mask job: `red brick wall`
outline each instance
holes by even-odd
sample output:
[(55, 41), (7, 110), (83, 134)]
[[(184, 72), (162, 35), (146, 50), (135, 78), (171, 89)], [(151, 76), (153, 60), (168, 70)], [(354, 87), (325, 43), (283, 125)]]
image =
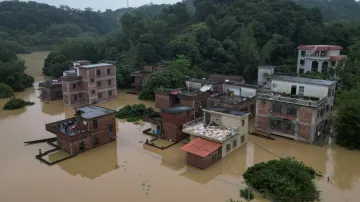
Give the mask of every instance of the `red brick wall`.
[(271, 115), (274, 117), (283, 119), (296, 120), (297, 118), (297, 116), (295, 115), (290, 115), (279, 113), (272, 113)]
[(71, 153), (70, 146), (70, 141), (67, 140), (58, 136), (57, 137), (57, 142), (58, 146), (64, 150), (69, 153)]
[(212, 154), (204, 158), (190, 153), (187, 153), (187, 164), (188, 164), (201, 169), (205, 169), (209, 167), (217, 161), (215, 161), (212, 160)]
[[(250, 117), (254, 117), (256, 113), (256, 99), (252, 99), (238, 103), (230, 103), (224, 102), (218, 99), (214, 98), (208, 98), (208, 102), (209, 101), (207, 106), (210, 107), (219, 107), (231, 109), (238, 110), (246, 112), (251, 113)], [(251, 111), (251, 107), (253, 104), (253, 111)], [(244, 109), (248, 108), (247, 109), (247, 110)]]
[(302, 137), (306, 139), (310, 139), (311, 135), (311, 125), (307, 125), (301, 124), (299, 122), (298, 127), (298, 136)]
[[(98, 90), (103, 90), (107, 89), (107, 80), (96, 80), (96, 86)], [(102, 85), (98, 86), (98, 84), (99, 83)], [(104, 98), (104, 95), (103, 96)]]
[(96, 72), (95, 69), (89, 69), (87, 70), (89, 73), (89, 78), (90, 80), (93, 79), (95, 80), (96, 76)]
[(180, 104), (183, 105), (188, 106), (193, 108), (195, 104), (193, 99), (187, 99), (181, 98), (180, 100)]
[(63, 92), (68, 92), (67, 85), (68, 87), (68, 82), (64, 81), (62, 81), (62, 88)]
[(299, 121), (302, 122), (307, 123), (311, 123), (312, 121), (312, 110), (310, 108), (302, 107), (301, 107), (299, 111)]
[(186, 112), (179, 114), (169, 114), (165, 112), (162, 113), (163, 129), (165, 139), (171, 140), (169, 139), (171, 139), (175, 141), (179, 141), (188, 136), (182, 132), (182, 128), (183, 124), (188, 122), (194, 119), (194, 113), (195, 112), (191, 111), (190, 112)]
[(81, 77), (86, 80), (87, 78), (88, 80), (87, 69), (81, 68), (79, 68), (79, 69), (79, 76), (83, 76)]
[(68, 105), (69, 104), (68, 99), (68, 94), (63, 94), (63, 100), (64, 104)]
[(223, 83), (216, 83), (218, 84), (213, 84), (213, 91), (216, 92), (223, 93)]
[(269, 125), (269, 119), (268, 117), (258, 116), (257, 115), (257, 120), (256, 127), (260, 129), (267, 130)]
[(169, 107), (170, 103), (170, 95), (166, 93), (156, 93), (155, 96), (155, 106), (156, 108), (165, 109)]
[(270, 105), (269, 101), (261, 100), (257, 100), (257, 106), (259, 115), (260, 114), (269, 114), (270, 110)]

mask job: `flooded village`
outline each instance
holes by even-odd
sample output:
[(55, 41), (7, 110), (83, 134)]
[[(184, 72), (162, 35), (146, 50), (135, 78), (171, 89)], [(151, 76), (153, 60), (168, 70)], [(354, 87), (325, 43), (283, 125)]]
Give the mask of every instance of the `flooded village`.
[[(93, 81), (85, 81), (98, 87), (104, 86), (104, 94), (90, 90), (81, 95), (84, 103), (90, 103), (109, 110), (109, 114), (129, 104), (144, 104), (149, 107), (167, 109), (162, 111), (165, 115), (167, 121), (174, 120), (171, 113), (184, 113), (183, 118), (176, 117), (182, 129), (172, 126), (162, 127), (164, 132), (169, 131), (170, 136), (164, 138), (178, 143), (166, 149), (159, 149), (144, 143), (152, 137), (143, 134), (144, 130), (155, 127), (151, 123), (141, 121), (137, 124), (114, 118), (115, 124), (111, 131), (116, 131), (116, 140), (82, 153), (52, 166), (48, 166), (34, 158), (40, 148), (44, 151), (51, 150), (51, 146), (46, 143), (24, 146), (23, 142), (36, 139), (55, 137), (55, 135), (45, 129), (45, 125), (72, 118), (79, 112), (63, 100), (75, 99), (74, 95), (52, 101), (40, 100), (39, 84), (49, 79), (42, 76), (41, 71), (47, 52), (37, 52), (18, 56), (26, 61), (28, 68), (27, 73), (35, 78), (35, 86), (15, 95), (19, 98), (34, 102), (34, 106), (12, 111), (0, 111), (0, 128), (2, 132), (0, 139), (0, 158), (3, 162), (0, 166), (0, 177), (3, 186), (0, 192), (3, 201), (23, 201), (28, 198), (34, 201), (64, 201), (65, 196), (74, 201), (199, 201), (215, 202), (231, 199), (239, 199), (239, 189), (246, 187), (242, 175), (246, 169), (254, 164), (284, 157), (292, 157), (315, 169), (324, 177), (316, 179), (322, 201), (336, 202), (340, 201), (357, 202), (360, 189), (360, 151), (351, 151), (334, 144), (331, 138), (324, 146), (312, 145), (320, 131), (325, 131), (333, 103), (333, 83), (322, 83), (314, 95), (306, 95), (309, 83), (278, 77), (275, 83), (266, 83), (270, 89), (261, 95), (261, 99), (254, 100), (259, 88), (245, 84), (241, 80), (225, 83), (225, 90), (218, 85), (222, 80), (187, 80), (187, 89), (159, 89), (155, 98), (156, 102), (139, 100), (137, 95), (129, 94), (124, 89), (110, 95), (112, 83)], [(299, 101), (290, 105), (288, 96), (282, 92), (281, 82), (290, 87), (289, 95), (301, 93), (309, 98), (308, 102)], [(48, 161), (55, 161), (69, 155), (72, 151), (59, 150), (46, 157)], [(279, 134), (273, 140), (248, 134), (248, 131), (256, 131), (260, 134), (270, 132)], [(264, 113), (269, 101), (277, 101), (277, 105), (271, 113)], [(271, 75), (272, 67), (265, 67), (260, 70), (266, 73), (260, 82), (264, 82)], [(239, 122), (239, 129), (233, 130), (227, 126), (220, 128), (220, 123), (232, 123)], [(107, 102), (91, 102), (86, 95), (94, 99), (105, 98)], [(185, 132), (190, 135), (186, 142), (179, 141), (183, 139), (180, 133)], [(73, 87), (74, 80), (66, 76), (69, 89)], [(215, 91), (219, 89), (224, 91), (216, 94), (205, 94), (210, 90)], [(257, 194), (254, 201), (268, 201)], [(205, 149), (201, 151), (196, 151), (196, 144), (202, 145)], [(193, 105), (192, 108), (176, 108), (180, 105)], [(7, 99), (0, 99), (0, 105), (4, 105)], [(295, 116), (294, 110), (300, 110), (299, 117)], [(76, 81), (75, 88), (84, 86)], [(78, 122), (89, 124), (80, 117)], [(315, 123), (315, 128), (309, 127), (309, 123)], [(201, 90), (191, 92), (190, 87)], [(227, 110), (223, 111), (220, 106), (227, 106)], [(70, 101), (79, 101), (80, 96), (76, 94), (76, 100)], [(296, 140), (284, 138), (279, 136), (292, 137)], [(294, 81), (299, 87), (293, 89)], [(143, 73), (136, 71), (136, 77)], [(137, 80), (136, 87), (142, 82)], [(69, 93), (80, 93), (75, 90)], [(276, 92), (284, 97), (276, 96)], [(231, 139), (223, 139), (230, 135)], [(96, 195), (90, 194), (96, 190)], [(208, 131), (209, 126), (212, 132)]]

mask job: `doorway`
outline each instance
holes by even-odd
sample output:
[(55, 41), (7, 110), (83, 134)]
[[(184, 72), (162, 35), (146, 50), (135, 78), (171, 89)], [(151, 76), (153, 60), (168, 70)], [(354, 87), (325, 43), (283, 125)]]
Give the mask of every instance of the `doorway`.
[(81, 152), (85, 151), (85, 145), (84, 141), (80, 142), (79, 143), (79, 151)]
[(297, 86), (293, 85), (291, 87), (291, 95), (296, 95), (296, 92)]

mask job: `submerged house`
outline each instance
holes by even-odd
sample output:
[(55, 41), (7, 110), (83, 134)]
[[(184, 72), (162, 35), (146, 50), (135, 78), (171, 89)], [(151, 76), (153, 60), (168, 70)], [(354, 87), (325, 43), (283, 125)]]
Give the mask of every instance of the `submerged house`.
[(220, 108), (206, 108), (208, 109), (203, 109), (204, 115), (203, 117), (196, 119), (184, 124), (183, 127), (182, 132), (190, 135), (190, 142), (180, 149), (187, 152), (187, 162), (188, 164), (201, 169), (205, 169), (246, 143), (248, 138), (248, 121), (249, 113), (247, 113), (235, 110)]
[(142, 70), (136, 71), (131, 74), (131, 79), (132, 81), (131, 86), (135, 88), (136, 90), (140, 90), (142, 86), (146, 84), (148, 81), (150, 77), (151, 73), (162, 71), (166, 69), (166, 66), (158, 65), (156, 66), (144, 66)]
[(59, 80), (49, 80), (41, 83), (39, 83), (40, 97), (41, 99), (49, 101), (58, 100), (62, 99), (63, 97), (62, 86), (62, 82)]
[(55, 134), (57, 138), (57, 144), (60, 148), (73, 155), (93, 148), (110, 142), (116, 140), (116, 130), (115, 111), (97, 106), (93, 105), (86, 106), (75, 108), (76, 112), (75, 117), (51, 123), (45, 125), (47, 131)]

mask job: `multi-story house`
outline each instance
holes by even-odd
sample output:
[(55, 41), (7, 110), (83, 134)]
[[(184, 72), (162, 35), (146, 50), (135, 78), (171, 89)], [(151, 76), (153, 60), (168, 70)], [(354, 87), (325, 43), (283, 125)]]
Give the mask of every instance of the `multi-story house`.
[(316, 72), (327, 72), (331, 68), (335, 68), (339, 61), (343, 60), (346, 56), (340, 55), (340, 51), (343, 49), (341, 46), (325, 45), (302, 45), (297, 48), (298, 50), (297, 73)]
[(140, 90), (142, 86), (146, 84), (148, 81), (150, 77), (151, 73), (162, 71), (166, 69), (166, 66), (159, 65), (157, 66), (144, 66), (142, 70), (136, 71), (131, 74), (131, 79), (132, 81), (131, 86), (135, 87), (136, 90)]
[(50, 132), (55, 134), (57, 138), (57, 145), (62, 149), (72, 155), (78, 154), (79, 153), (93, 148), (110, 142), (116, 140), (116, 128), (115, 111), (97, 106), (93, 105), (91, 105), (75, 108), (76, 112), (76, 116), (72, 118), (63, 120), (57, 122), (46, 124), (46, 130)]
[(248, 136), (248, 120), (249, 114), (239, 111), (221, 108), (207, 108), (203, 110), (204, 116), (184, 124), (183, 127), (182, 132), (190, 135), (190, 142), (182, 147), (180, 148), (187, 152), (187, 163), (198, 168), (205, 169), (243, 145), (247, 142)]
[(43, 82), (39, 83), (40, 97), (43, 100), (51, 101), (55, 100), (59, 100), (63, 98), (62, 86), (62, 82), (59, 80), (50, 80)]
[(326, 135), (329, 129), (331, 114), (333, 109), (336, 81), (312, 79), (299, 77), (281, 76), (272, 75), (270, 82), (270, 88), (265, 91), (258, 93), (256, 104), (256, 131), (268, 134), (273, 134), (311, 143), (312, 143), (321, 135)]
[(76, 75), (70, 75), (61, 77), (62, 82), (63, 98), (64, 104), (68, 105), (79, 104), (92, 104), (109, 100), (117, 97), (116, 73), (116, 69), (114, 65), (105, 63), (98, 64), (94, 64), (77, 66)]

